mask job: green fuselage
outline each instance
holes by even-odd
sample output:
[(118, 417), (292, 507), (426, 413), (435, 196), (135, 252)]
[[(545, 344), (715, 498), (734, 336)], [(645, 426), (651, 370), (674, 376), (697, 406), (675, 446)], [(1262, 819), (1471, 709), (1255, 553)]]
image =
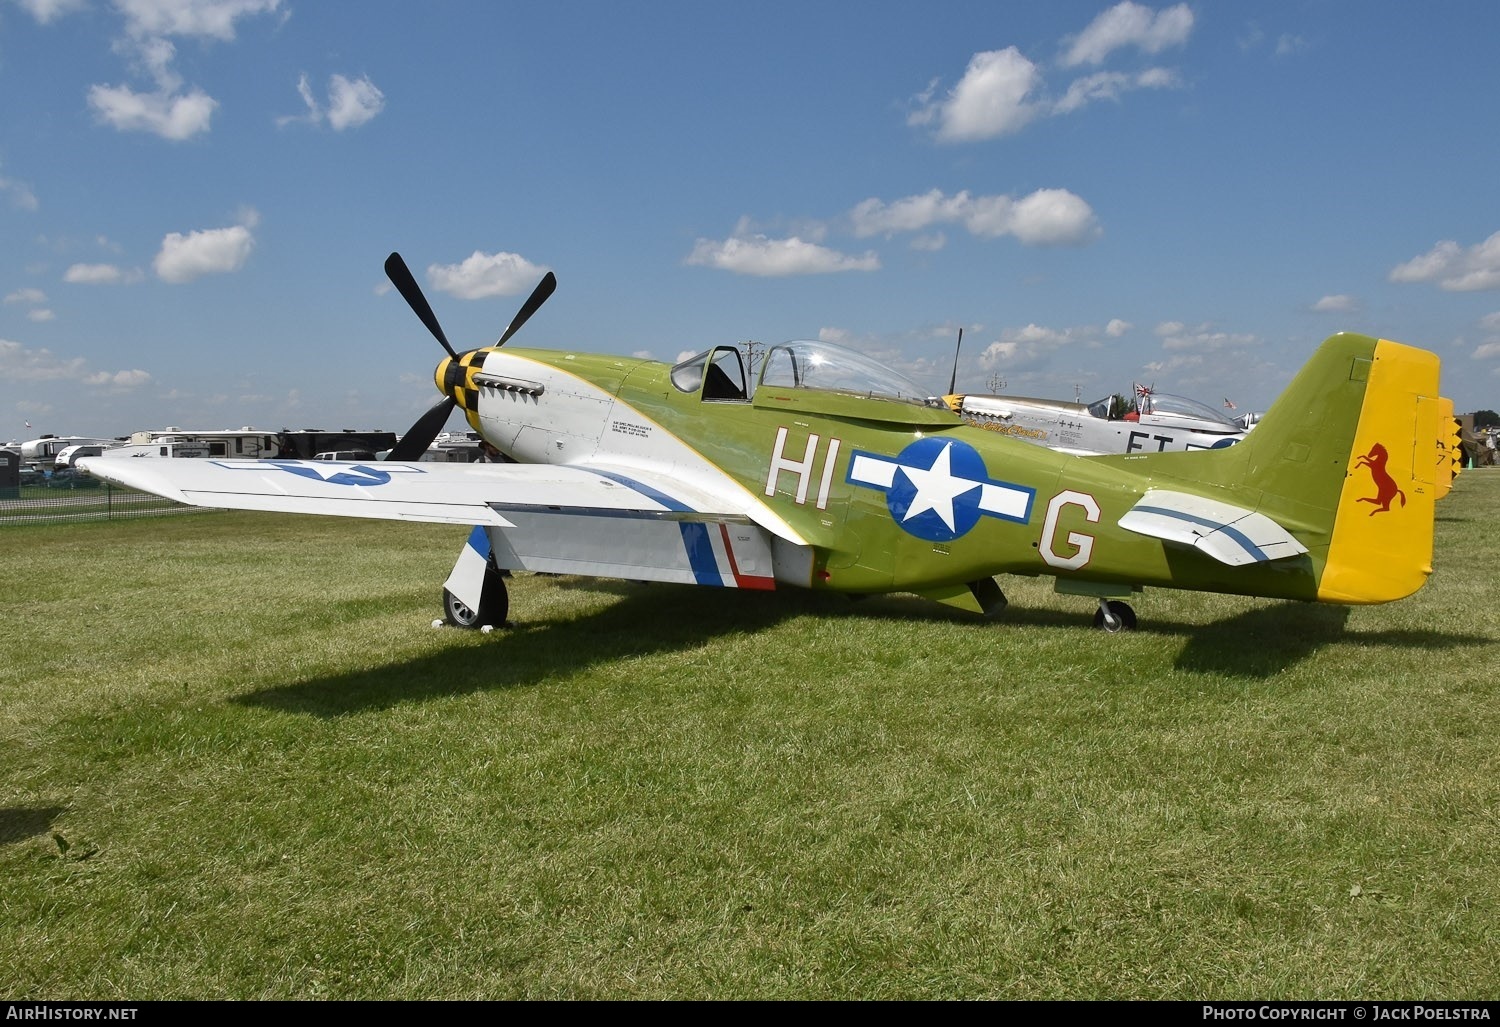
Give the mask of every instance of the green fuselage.
[[(969, 426), (948, 409), (880, 397), (762, 385), (751, 399), (713, 399), (674, 386), (668, 364), (514, 348), (505, 354), (557, 369), (579, 381), (575, 403), (600, 402), (589, 395), (615, 398), (609, 417), (618, 423), (633, 411), (680, 441), (757, 498), (814, 549), (812, 586), (853, 593), (896, 591), (933, 592), (1000, 574), (1055, 575), (1061, 589), (1119, 595), (1144, 585), (1301, 599), (1314, 599), (1324, 539), (1310, 522), (1299, 535), (1310, 555), (1251, 566), (1229, 567), (1193, 550), (1120, 528), (1117, 523), (1152, 486), (1223, 498), (1254, 508), (1260, 497), (1237, 484), (1255, 449), (1249, 442), (1221, 452), (1082, 457), (1058, 453)], [(574, 450), (588, 460), (609, 460), (615, 440), (606, 426), (592, 450)], [(539, 402), (564, 402), (556, 387)], [(516, 457), (529, 461), (551, 455), (521, 451)], [(510, 452), (514, 439), (495, 440)]]

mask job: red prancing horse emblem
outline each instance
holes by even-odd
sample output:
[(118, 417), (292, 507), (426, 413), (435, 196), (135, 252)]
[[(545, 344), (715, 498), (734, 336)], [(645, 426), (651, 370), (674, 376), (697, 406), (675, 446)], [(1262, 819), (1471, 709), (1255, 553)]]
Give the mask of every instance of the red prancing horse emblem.
[(1367, 454), (1358, 458), (1355, 467), (1369, 467), (1377, 490), (1375, 497), (1361, 497), (1358, 501), (1374, 504), (1375, 508), (1371, 512), (1371, 516), (1377, 513), (1389, 511), (1391, 501), (1399, 496), (1404, 508), (1406, 501), (1406, 497), (1386, 468), (1388, 457), (1387, 449), (1380, 443), (1375, 443)]

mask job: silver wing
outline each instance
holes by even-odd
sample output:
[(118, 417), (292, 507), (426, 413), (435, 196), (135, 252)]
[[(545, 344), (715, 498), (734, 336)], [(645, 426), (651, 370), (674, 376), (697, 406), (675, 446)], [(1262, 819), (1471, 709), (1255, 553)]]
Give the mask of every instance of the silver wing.
[(92, 458), (79, 465), (93, 476), (190, 505), (217, 508), (484, 526), (499, 568), (756, 588), (774, 588), (777, 560), (792, 582), (811, 575), (810, 554), (755, 523), (753, 509), (649, 472), (605, 466), (253, 460), (137, 460)]

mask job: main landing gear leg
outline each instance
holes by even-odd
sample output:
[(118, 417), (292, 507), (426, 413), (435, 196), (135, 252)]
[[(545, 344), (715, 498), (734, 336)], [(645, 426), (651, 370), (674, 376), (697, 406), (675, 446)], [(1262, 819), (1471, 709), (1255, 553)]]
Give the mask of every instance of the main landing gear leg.
[[(444, 619), (448, 625), (470, 629), (486, 629), (506, 626), (509, 602), (505, 578), (508, 572), (496, 566), (486, 532), (482, 527), (475, 526), (443, 587), (443, 601)], [(434, 626), (440, 626), (442, 622), (434, 620)]]
[(1136, 614), (1129, 605), (1119, 600), (1112, 600), (1101, 597), (1094, 619), (1094, 627), (1109, 633), (1135, 630), (1137, 626)]
[(492, 563), (487, 562), (477, 607), (463, 601), (447, 588), (443, 589), (443, 603), (446, 622), (453, 626), (469, 629), (488, 627), (505, 627), (508, 613), (508, 590), (504, 578), (504, 573)]

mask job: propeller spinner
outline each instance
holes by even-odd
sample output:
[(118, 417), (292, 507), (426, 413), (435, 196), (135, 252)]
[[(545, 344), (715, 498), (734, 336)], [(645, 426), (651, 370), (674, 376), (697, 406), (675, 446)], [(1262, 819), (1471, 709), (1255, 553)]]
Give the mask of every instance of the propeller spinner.
[[(478, 348), (459, 353), (453, 349), (415, 279), (399, 253), (391, 252), (384, 265), (389, 280), (448, 354), (437, 366), (434, 377), (436, 386), (445, 397), (423, 414), (401, 438), (387, 456), (387, 460), (416, 461), (430, 447), (467, 389), (472, 396), (471, 370), (483, 361), (483, 350)], [(518, 331), (556, 289), (556, 276), (550, 270), (536, 287), (492, 348), (502, 346)]]

